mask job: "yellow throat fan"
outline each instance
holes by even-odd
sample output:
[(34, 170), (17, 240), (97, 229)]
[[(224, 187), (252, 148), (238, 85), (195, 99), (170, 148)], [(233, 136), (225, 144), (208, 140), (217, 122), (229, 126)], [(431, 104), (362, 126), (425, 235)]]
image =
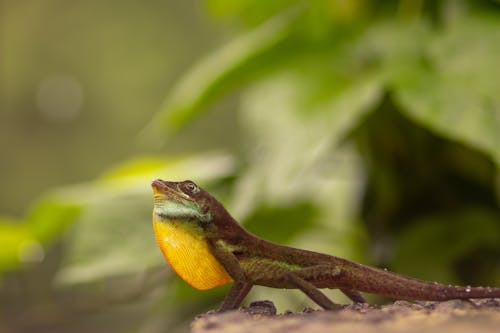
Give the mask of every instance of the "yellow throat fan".
[(233, 281), (221, 264), (216, 259), (209, 250), (208, 245), (200, 231), (180, 221), (157, 221), (153, 215), (153, 224), (157, 242), (164, 256), (172, 268), (183, 280), (196, 289), (205, 290), (227, 284)]

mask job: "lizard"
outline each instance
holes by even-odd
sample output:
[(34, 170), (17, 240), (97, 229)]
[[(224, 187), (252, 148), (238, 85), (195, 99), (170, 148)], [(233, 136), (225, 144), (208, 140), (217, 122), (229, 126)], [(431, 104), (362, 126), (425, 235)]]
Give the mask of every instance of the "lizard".
[(192, 181), (173, 182), (156, 179), (151, 184), (154, 193), (153, 226), (158, 246), (169, 264), (179, 277), (196, 289), (205, 290), (228, 284), (233, 283), (218, 311), (222, 312), (238, 308), (252, 287), (256, 285), (286, 289), (299, 289), (325, 310), (340, 310), (342, 305), (335, 303), (322, 292), (321, 288), (338, 289), (354, 302), (359, 303), (366, 302), (362, 292), (376, 294), (396, 299), (413, 300), (441, 301), (453, 299), (494, 298), (500, 297), (500, 287), (486, 287), (452, 286), (418, 279), (357, 263), (335, 256), (276, 244), (258, 237), (246, 230), (236, 221), (219, 201)]

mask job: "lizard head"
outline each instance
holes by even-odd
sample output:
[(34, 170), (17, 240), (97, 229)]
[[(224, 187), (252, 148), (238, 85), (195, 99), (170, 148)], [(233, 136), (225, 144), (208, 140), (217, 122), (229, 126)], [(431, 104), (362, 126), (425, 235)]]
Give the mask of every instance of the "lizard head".
[(170, 220), (191, 221), (194, 223), (203, 224), (210, 223), (213, 216), (211, 212), (212, 202), (215, 200), (205, 191), (193, 182), (188, 180), (180, 182), (171, 182), (157, 179), (152, 182), (152, 186), (154, 194), (154, 208), (153, 213), (156, 219), (166, 221)]

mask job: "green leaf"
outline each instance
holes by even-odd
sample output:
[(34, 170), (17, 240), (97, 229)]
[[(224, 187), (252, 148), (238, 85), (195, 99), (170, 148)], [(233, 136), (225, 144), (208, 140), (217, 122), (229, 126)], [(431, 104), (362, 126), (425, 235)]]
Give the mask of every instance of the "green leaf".
[(232, 17), (237, 16), (245, 23), (252, 25), (258, 24), (279, 12), (302, 0), (282, 0), (266, 1), (244, 0), (235, 1), (221, 0), (205, 0), (207, 10), (212, 15), (219, 18), (226, 17)]
[[(295, 21), (302, 11), (302, 7), (294, 7), (277, 15), (250, 32), (243, 35), (215, 52), (197, 64), (182, 78), (169, 95), (162, 109), (154, 119), (149, 128), (156, 128), (157, 122), (171, 130), (176, 130), (188, 122), (200, 112), (202, 108), (226, 91), (239, 85), (243, 81), (255, 76), (257, 72), (262, 73), (264, 68), (269, 68), (270, 65), (275, 66), (275, 62), (269, 62), (270, 55), (288, 35)], [(282, 55), (285, 50), (280, 50)]]
[(359, 19), (366, 15), (370, 9), (365, 0), (352, 0), (348, 1), (336, 0), (317, 0), (311, 1), (305, 0), (275, 0), (271, 1), (247, 0), (231, 1), (233, 0), (206, 0), (208, 12), (218, 18), (228, 18), (232, 20), (237, 19), (240, 24), (242, 23), (247, 26), (253, 26), (267, 19), (281, 10), (284, 10), (292, 5), (300, 4), (307, 5), (312, 12), (308, 23), (314, 30), (322, 30), (328, 27), (330, 22), (334, 21), (344, 23)]
[(290, 243), (291, 240), (306, 230), (312, 228), (318, 219), (319, 213), (318, 208), (309, 202), (305, 202), (299, 203), (295, 202), (285, 206), (276, 206), (278, 207), (264, 206), (260, 207), (253, 211), (252, 215), (246, 218), (243, 222), (246, 229), (253, 233), (270, 241), (283, 244)]
[(38, 241), (33, 236), (29, 228), (23, 223), (3, 218), (0, 218), (0, 273), (10, 269), (16, 268), (23, 263), (38, 262), (42, 260), (44, 256), (44, 252), (42, 247)]
[(202, 183), (214, 179), (227, 176), (233, 172), (235, 167), (235, 161), (230, 155), (219, 152), (206, 152), (199, 154), (182, 156), (173, 158), (155, 157), (140, 157), (132, 159), (117, 166), (104, 174), (101, 178), (100, 184), (105, 187), (109, 187), (115, 189), (124, 189), (145, 188), (149, 191), (150, 183), (153, 179), (160, 178), (171, 180), (183, 180), (195, 177), (194, 181)]
[(498, 56), (500, 52), (500, 34), (498, 30), (499, 19), (493, 20), (488, 19), (464, 18), (446, 27), (443, 33), (435, 37), (427, 46), (427, 62), (414, 63), (410, 75), (395, 84), (395, 99), (406, 114), (426, 127), (442, 135), (480, 150), (489, 155), (500, 166), (500, 94)]
[(396, 255), (393, 261), (393, 269), (399, 272), (425, 279), (435, 279), (444, 283), (455, 283), (459, 282), (452, 272), (452, 265), (465, 255), (477, 249), (487, 247), (496, 248), (500, 241), (500, 234), (498, 224), (498, 213), (481, 207), (467, 207), (460, 211), (430, 216), (416, 220), (398, 236), (398, 245), (395, 251)]
[[(323, 72), (314, 70), (307, 72), (292, 69), (275, 75), (250, 89), (244, 96), (242, 114), (243, 124), (246, 128), (253, 148), (250, 152), (251, 167), (239, 182), (244, 189), (236, 193), (243, 196), (235, 200), (246, 203), (247, 207), (237, 207), (243, 213), (250, 210), (261, 202), (281, 203), (284, 198), (289, 198), (311, 191), (312, 184), (308, 176), (313, 177), (315, 168), (321, 168), (321, 164), (329, 165), (332, 151), (351, 129), (358, 124), (382, 95), (382, 79), (375, 73), (362, 75), (356, 80), (346, 80), (332, 71), (329, 81), (337, 84), (328, 85), (324, 78), (326, 69), (332, 67), (316, 60), (318, 68), (325, 64)], [(310, 84), (317, 79), (325, 84)], [(339, 84), (338, 80), (343, 80), (344, 84)], [(253, 186), (248, 187), (247, 182)]]
[(149, 268), (161, 265), (164, 261), (158, 248), (157, 250), (151, 222), (151, 199), (144, 195), (130, 195), (123, 197), (117, 196), (108, 198), (88, 206), (73, 229), (68, 241), (63, 266), (56, 278), (57, 282), (73, 284), (94, 281), (110, 277), (143, 272)]
[(66, 202), (64, 199), (52, 196), (48, 196), (39, 200), (33, 207), (29, 213), (26, 220), (26, 225), (37, 239), (44, 243), (51, 240), (75, 220), (81, 211), (81, 205), (77, 203)]
[(0, 251), (0, 272), (26, 263), (43, 261), (45, 254), (44, 245), (50, 242), (57, 236), (69, 225), (75, 221), (81, 210), (81, 205), (61, 200), (54, 196), (46, 195), (37, 201), (30, 210), (25, 221), (20, 221), (16, 222), (5, 219), (0, 219), (0, 244), (2, 244)]
[(22, 264), (43, 261), (45, 254), (44, 246), (49, 243), (73, 222), (74, 222), (80, 213), (82, 207), (81, 203), (76, 202), (63, 197), (57, 197), (55, 191), (40, 197), (30, 209), (24, 221), (14, 221), (7, 219), (0, 219), (0, 255), (0, 272), (8, 269), (17, 267)]

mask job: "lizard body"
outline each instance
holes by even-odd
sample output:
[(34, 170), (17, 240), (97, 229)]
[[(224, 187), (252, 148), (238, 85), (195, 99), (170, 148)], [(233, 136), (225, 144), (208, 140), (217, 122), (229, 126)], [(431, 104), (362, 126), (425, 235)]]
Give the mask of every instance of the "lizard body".
[(355, 302), (364, 302), (364, 298), (360, 292), (367, 292), (398, 299), (442, 301), (452, 299), (487, 298), (500, 297), (500, 288), (451, 286), (421, 280), (360, 264), (334, 256), (276, 244), (260, 238), (250, 233), (238, 224), (218, 201), (208, 193), (190, 181), (178, 182), (169, 182), (157, 179), (153, 181), (154, 200), (153, 223), (158, 244), (168, 262), (179, 276), (194, 288), (201, 289), (208, 289), (233, 282), (233, 285), (219, 310), (224, 311), (237, 308), (251, 288), (255, 285), (288, 289), (299, 289), (324, 309), (339, 309), (339, 305), (334, 303), (318, 289), (324, 288), (339, 289)]

